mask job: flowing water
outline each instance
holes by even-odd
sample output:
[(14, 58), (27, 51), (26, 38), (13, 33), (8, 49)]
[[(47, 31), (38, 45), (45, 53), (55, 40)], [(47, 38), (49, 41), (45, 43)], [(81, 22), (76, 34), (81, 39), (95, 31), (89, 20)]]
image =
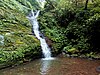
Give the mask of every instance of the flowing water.
[(0, 71), (0, 75), (100, 75), (100, 72), (96, 72), (96, 69), (99, 65), (100, 67), (100, 60), (91, 60), (79, 58), (72, 58), (59, 57), (59, 58), (54, 59), (56, 60), (46, 60), (38, 59), (31, 62), (26, 63), (15, 67), (8, 68), (1, 70)]
[(31, 10), (31, 14), (30, 12), (29, 16), (26, 17), (30, 20), (31, 25), (32, 23), (34, 33), (36, 37), (40, 40), (42, 50), (45, 60), (52, 59), (53, 59), (51, 56), (51, 54), (49, 46), (48, 46), (44, 37), (41, 37), (41, 34), (39, 30), (39, 25), (37, 19), (38, 16), (40, 11), (33, 12), (33, 10)]
[[(27, 17), (30, 21), (30, 22), (32, 25), (33, 29), (32, 29), (35, 35), (40, 41), (42, 52), (44, 56), (44, 59), (42, 60), (50, 60), (55, 59), (51, 57), (51, 52), (49, 46), (48, 46), (44, 37), (42, 33), (40, 33), (39, 29), (39, 25), (37, 19), (37, 18), (39, 15), (40, 10), (39, 10), (35, 12), (34, 13), (32, 9), (31, 12)], [(47, 1), (43, 0), (36, 0), (41, 8), (44, 8), (45, 2)], [(42, 38), (41, 36), (42, 34)]]

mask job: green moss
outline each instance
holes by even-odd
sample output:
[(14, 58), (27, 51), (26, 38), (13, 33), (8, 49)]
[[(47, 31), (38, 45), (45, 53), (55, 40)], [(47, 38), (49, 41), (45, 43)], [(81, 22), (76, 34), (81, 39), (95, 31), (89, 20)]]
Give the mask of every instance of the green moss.
[(41, 54), (40, 43), (38, 39), (32, 35), (29, 34), (32, 34), (31, 29), (32, 26), (31, 25), (26, 17), (26, 15), (30, 9), (32, 9), (31, 3), (28, 1), (23, 0), (23, 1), (20, 2), (19, 0), (18, 1), (14, 0), (1, 0), (0, 3), (0, 35), (3, 35), (4, 37), (4, 45), (0, 46), (0, 66), (1, 64), (0, 68), (5, 65), (5, 66), (14, 64), (18, 61), (22, 61), (26, 58), (29, 57), (28, 59), (34, 58), (32, 57), (40, 54)]

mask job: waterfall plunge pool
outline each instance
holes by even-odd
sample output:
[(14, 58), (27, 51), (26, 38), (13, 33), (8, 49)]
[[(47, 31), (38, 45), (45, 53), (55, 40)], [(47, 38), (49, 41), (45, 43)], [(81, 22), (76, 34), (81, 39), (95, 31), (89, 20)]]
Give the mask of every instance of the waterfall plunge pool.
[(99, 75), (100, 73), (100, 72), (97, 72), (96, 69), (99, 65), (100, 67), (100, 60), (91, 60), (79, 58), (69, 58), (63, 57), (60, 57), (56, 58), (52, 60), (48, 60), (38, 59), (28, 63), (14, 67), (12, 67), (0, 70), (0, 75)]

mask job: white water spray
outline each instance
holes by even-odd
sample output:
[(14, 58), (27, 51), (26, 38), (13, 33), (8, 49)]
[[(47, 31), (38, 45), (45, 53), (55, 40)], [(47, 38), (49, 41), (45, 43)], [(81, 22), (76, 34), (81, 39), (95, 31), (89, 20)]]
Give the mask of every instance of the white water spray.
[(27, 17), (30, 21), (33, 27), (33, 30), (36, 37), (40, 40), (42, 51), (44, 56), (47, 60), (50, 59), (51, 59), (51, 54), (49, 46), (47, 44), (45, 39), (40, 36), (39, 26), (38, 23), (37, 18), (39, 14), (40, 11), (33, 12), (33, 10), (31, 10), (31, 14), (28, 16)]

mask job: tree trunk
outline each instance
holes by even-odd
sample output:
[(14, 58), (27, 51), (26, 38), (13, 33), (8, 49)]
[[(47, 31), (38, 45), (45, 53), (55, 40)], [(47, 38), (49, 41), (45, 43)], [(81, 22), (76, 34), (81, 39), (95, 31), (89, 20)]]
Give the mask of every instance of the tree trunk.
[(85, 7), (84, 9), (87, 10), (88, 1), (90, 0), (86, 0)]

